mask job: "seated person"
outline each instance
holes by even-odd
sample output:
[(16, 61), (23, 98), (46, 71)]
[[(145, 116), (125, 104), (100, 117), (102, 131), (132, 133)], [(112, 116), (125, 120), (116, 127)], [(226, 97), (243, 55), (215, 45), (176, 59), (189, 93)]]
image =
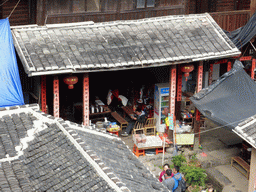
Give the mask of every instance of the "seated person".
[(132, 130), (133, 129), (136, 122), (143, 123), (145, 123), (146, 117), (145, 112), (143, 111), (139, 108), (137, 108), (135, 112), (135, 116), (133, 117), (133, 121), (129, 122), (129, 123), (127, 127), (125, 132), (120, 135), (124, 136), (128, 136), (128, 134), (130, 134)]

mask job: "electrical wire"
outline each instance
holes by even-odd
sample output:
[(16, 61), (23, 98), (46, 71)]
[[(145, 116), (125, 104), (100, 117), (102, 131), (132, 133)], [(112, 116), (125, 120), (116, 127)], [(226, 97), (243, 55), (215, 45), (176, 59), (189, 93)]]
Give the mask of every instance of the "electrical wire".
[(13, 9), (8, 17), (9, 19), (10, 17), (20, 2), (22, 0), (19, 0)]
[[(211, 129), (199, 132), (202, 133), (200, 134), (204, 133), (212, 131), (218, 129), (225, 127), (228, 125), (231, 125), (236, 123), (245, 121), (245, 120), (249, 118), (244, 118), (244, 119), (230, 123), (223, 125), (224, 126), (215, 127)], [(194, 135), (196, 135), (200, 133), (194, 133)]]
[(1, 6), (5, 4), (5, 3), (9, 1), (10, 0), (7, 0), (1, 4), (0, 5)]

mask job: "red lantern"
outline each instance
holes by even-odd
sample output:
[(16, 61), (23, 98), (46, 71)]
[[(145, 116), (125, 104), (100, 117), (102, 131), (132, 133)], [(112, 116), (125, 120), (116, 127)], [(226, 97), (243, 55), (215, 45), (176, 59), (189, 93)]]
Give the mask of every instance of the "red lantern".
[(181, 71), (184, 72), (184, 76), (187, 82), (187, 80), (188, 76), (189, 78), (189, 73), (193, 71), (194, 69), (194, 65), (190, 64), (189, 65), (185, 65), (181, 67)]
[(73, 89), (74, 87), (74, 83), (75, 85), (78, 81), (78, 77), (74, 76), (69, 76), (67, 77), (66, 77), (63, 79), (64, 83), (68, 85), (68, 89)]

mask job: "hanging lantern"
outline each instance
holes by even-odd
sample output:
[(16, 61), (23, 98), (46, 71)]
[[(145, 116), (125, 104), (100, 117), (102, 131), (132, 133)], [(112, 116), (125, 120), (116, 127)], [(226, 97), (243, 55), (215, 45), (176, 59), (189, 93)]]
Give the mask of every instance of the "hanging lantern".
[(63, 79), (64, 83), (68, 85), (68, 89), (73, 89), (74, 87), (74, 83), (75, 85), (78, 81), (78, 77), (74, 76), (69, 76), (67, 77), (66, 77)]
[(186, 82), (188, 77), (189, 77), (189, 73), (193, 71), (194, 69), (194, 65), (190, 64), (189, 65), (185, 65), (181, 67), (181, 71), (185, 74), (184, 75)]

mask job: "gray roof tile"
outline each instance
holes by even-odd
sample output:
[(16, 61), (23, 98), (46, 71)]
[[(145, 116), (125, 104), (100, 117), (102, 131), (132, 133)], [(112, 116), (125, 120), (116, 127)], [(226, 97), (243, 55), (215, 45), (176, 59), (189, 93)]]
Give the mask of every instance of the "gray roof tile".
[[(25, 105), (20, 107), (6, 108), (0, 112), (0, 189), (4, 191), (24, 191), (28, 192), (33, 191), (107, 191), (115, 191), (116, 188), (122, 191), (147, 191), (168, 191), (148, 170), (116, 135), (112, 136), (108, 133), (104, 133), (78, 125), (74, 123), (66, 122), (59, 118), (55, 119), (50, 116), (38, 111), (38, 106), (30, 105), (32, 106)], [(30, 136), (33, 132), (33, 137)]]
[(200, 14), (196, 15), (189, 15), (169, 16), (137, 20), (108, 22), (89, 24), (82, 23), (78, 25), (71, 24), (55, 28), (55, 25), (48, 25), (43, 27), (25, 28), (13, 28), (12, 33), (14, 37), (14, 43), (25, 69), (29, 76), (57, 73), (77, 72), (76, 70), (87, 72), (105, 70), (112, 68), (119, 70), (135, 67), (143, 66), (147, 63), (147, 67), (154, 66), (158, 66), (175, 63), (179, 62), (189, 62), (199, 60), (213, 59), (239, 55), (240, 51), (235, 46), (216, 23), (209, 14)]
[(238, 125), (233, 131), (237, 134), (242, 138), (245, 140), (255, 148), (256, 148), (256, 115), (253, 116), (247, 119), (239, 124)]

